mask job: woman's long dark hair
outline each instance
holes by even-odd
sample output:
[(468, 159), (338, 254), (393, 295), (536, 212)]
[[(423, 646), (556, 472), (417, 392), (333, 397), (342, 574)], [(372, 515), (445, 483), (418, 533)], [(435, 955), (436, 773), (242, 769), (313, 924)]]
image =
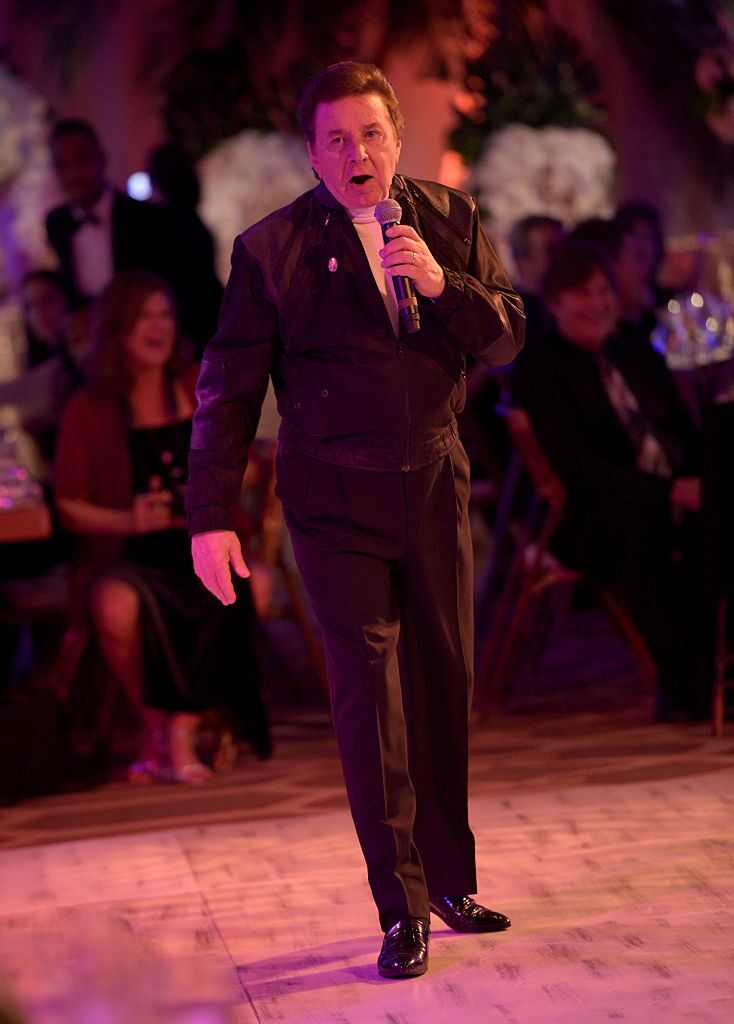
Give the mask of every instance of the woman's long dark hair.
[[(125, 351), (125, 341), (134, 328), (145, 302), (152, 294), (161, 293), (168, 297), (176, 317), (176, 301), (170, 287), (161, 277), (144, 270), (126, 270), (117, 274), (96, 301), (93, 317), (92, 342), (88, 365), (88, 380), (94, 389), (121, 402), (127, 407), (134, 379)], [(165, 376), (170, 385), (182, 374), (188, 361), (178, 328), (172, 355), (164, 370)]]

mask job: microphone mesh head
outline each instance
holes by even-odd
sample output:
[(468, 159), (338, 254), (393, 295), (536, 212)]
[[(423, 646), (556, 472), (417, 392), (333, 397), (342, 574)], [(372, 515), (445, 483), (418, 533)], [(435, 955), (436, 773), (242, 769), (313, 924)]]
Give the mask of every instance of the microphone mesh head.
[(376, 203), (374, 215), (380, 225), (401, 223), (402, 210), (399, 204), (393, 199), (388, 198)]

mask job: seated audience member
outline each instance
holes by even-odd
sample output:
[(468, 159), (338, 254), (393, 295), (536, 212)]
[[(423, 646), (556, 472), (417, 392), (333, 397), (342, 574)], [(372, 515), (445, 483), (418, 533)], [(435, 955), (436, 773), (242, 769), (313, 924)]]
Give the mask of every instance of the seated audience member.
[(61, 277), (56, 271), (40, 269), (28, 272), (24, 277), (21, 286), (21, 292), (26, 338), (26, 351), (25, 368), (29, 370), (65, 349), (70, 307), (69, 297), (64, 289)]
[(172, 141), (159, 146), (149, 154), (147, 166), (152, 188), (151, 201), (160, 207), (166, 216), (171, 237), (177, 240), (170, 248), (180, 256), (177, 264), (172, 268), (174, 288), (179, 299), (182, 328), (193, 343), (196, 354), (200, 356), (206, 343), (216, 330), (223, 289), (215, 270), (215, 249), (213, 237), (196, 212), (200, 197), (200, 187), (195, 170), (183, 149)]
[[(679, 392), (664, 360), (652, 348), (652, 333), (657, 324), (657, 311), (666, 300), (664, 292), (655, 286), (655, 274), (662, 252), (662, 234), (646, 219), (644, 229), (640, 229), (638, 207), (624, 207), (613, 221), (591, 220), (578, 225), (570, 237), (592, 242), (604, 251), (614, 271), (618, 287), (619, 317), (612, 345), (615, 363), (630, 382), (635, 375), (647, 381), (651, 376), (657, 379), (656, 388), (665, 390), (667, 404), (680, 403)], [(694, 403), (689, 404), (695, 415)]]
[(631, 224), (623, 220), (608, 220), (594, 218), (578, 224), (570, 234), (571, 239), (592, 243), (604, 252), (611, 266), (617, 282), (618, 322), (618, 331), (631, 339), (649, 343), (651, 333), (656, 324), (656, 295), (650, 276), (650, 259), (648, 246), (641, 241)]
[(641, 254), (641, 258), (649, 285), (654, 297), (654, 305), (658, 308), (666, 304), (673, 294), (671, 289), (662, 287), (659, 280), (660, 269), (665, 255), (665, 241), (662, 220), (658, 209), (650, 203), (640, 201), (623, 204), (617, 210), (614, 220), (622, 229), (625, 234), (632, 233), (637, 239)]
[(15, 378), (0, 384), (0, 405), (10, 405), (16, 408), (20, 425), (34, 440), (41, 458), (47, 462), (52, 458), (58, 422), (65, 402), (83, 380), (79, 362), (82, 353), (72, 350), (70, 341), (72, 321), (68, 298), (58, 274), (44, 269), (27, 273), (22, 283), (21, 291), (27, 339), (26, 364), (24, 371)]
[(513, 284), (522, 297), (525, 309), (526, 323), (525, 350), (543, 338), (547, 324), (547, 316), (541, 297), (542, 282), (548, 267), (552, 251), (565, 236), (563, 225), (557, 219), (542, 215), (530, 215), (518, 221), (510, 231), (509, 240), (516, 272), (513, 276)]
[(567, 514), (555, 542), (558, 554), (571, 565), (584, 571), (592, 582), (611, 585), (620, 592), (659, 669), (658, 719), (706, 714), (708, 691), (700, 672), (701, 637), (696, 517), (700, 504), (699, 456), (696, 433), (670, 381), (661, 357), (654, 351), (631, 372), (627, 363), (618, 363), (614, 337), (619, 313), (617, 280), (603, 252), (591, 244), (570, 239), (559, 246), (544, 281), (543, 295), (556, 324), (543, 343), (515, 366), (511, 383), (513, 402), (527, 410), (543, 450), (568, 491)]
[(144, 722), (139, 761), (131, 767), (131, 778), (148, 781), (168, 774), (177, 781), (203, 782), (211, 772), (197, 757), (196, 737), (202, 711), (219, 704), (235, 712), (258, 756), (269, 756), (269, 735), (251, 639), (253, 611), (248, 580), (235, 580), (240, 600), (225, 608), (201, 584), (193, 572), (182, 502), (186, 476), (197, 367), (183, 361), (170, 289), (161, 279), (142, 271), (128, 271), (116, 276), (98, 301), (88, 387), (73, 397), (64, 412), (55, 460), (56, 499), (61, 520), (80, 541), (71, 597), (90, 618), (103, 659)]
[[(0, 407), (13, 407), (3, 411), (20, 430), (18, 457), (27, 471), (46, 488), (59, 421), (66, 401), (81, 382), (82, 376), (70, 345), (72, 322), (68, 298), (56, 273), (44, 270), (27, 273), (21, 287), (27, 345), (24, 369), (13, 379), (0, 383)], [(68, 540), (54, 525), (52, 537), (4, 544), (0, 564), (0, 600), (9, 621), (0, 628), (0, 678), (17, 681), (40, 667), (56, 644), (58, 627), (52, 614), (58, 610), (60, 620), (64, 605), (64, 566), (68, 557)]]

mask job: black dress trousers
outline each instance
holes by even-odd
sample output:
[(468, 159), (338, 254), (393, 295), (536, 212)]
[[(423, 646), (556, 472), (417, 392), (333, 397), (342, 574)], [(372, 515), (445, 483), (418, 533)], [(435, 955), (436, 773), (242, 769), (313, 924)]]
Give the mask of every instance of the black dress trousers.
[(351, 811), (368, 870), (368, 879), (384, 930), (402, 916), (429, 917), (429, 895), (465, 895), (476, 891), (474, 841), (467, 815), (468, 722), (473, 677), (472, 558), (468, 513), (469, 467), (464, 449), (459, 445), (427, 467), (407, 472), (371, 471), (331, 464), (282, 446), (278, 458), (278, 488), (298, 565), (322, 629), (333, 717)]

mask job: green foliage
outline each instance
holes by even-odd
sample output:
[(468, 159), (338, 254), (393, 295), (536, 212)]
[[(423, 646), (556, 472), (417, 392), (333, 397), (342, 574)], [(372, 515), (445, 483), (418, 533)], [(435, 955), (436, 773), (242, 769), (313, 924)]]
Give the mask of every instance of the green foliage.
[[(199, 157), (218, 141), (246, 129), (295, 130), (298, 90), (312, 74), (329, 63), (345, 59), (366, 60), (383, 65), (388, 57), (417, 45), (425, 52), (425, 74), (442, 79), (460, 74), (466, 47), (487, 33), (493, 0), (320, 0), (154, 0), (147, 15), (138, 64), (129, 68), (147, 88), (154, 88), (160, 95), (164, 120), (172, 137), (182, 144), (192, 157)], [(19, 27), (29, 18), (44, 26), (47, 42), (47, 62), (58, 71), (62, 86), (67, 88), (93, 49), (105, 23), (120, 5), (118, 0), (9, 0), (12, 25)]]
[(8, 8), (11, 25), (21, 26), (26, 19), (35, 21), (44, 26), (46, 46), (45, 59), (48, 65), (57, 69), (62, 88), (70, 88), (92, 50), (101, 30), (102, 23), (114, 13), (119, 0), (9, 0)]
[[(217, 0), (205, 5), (199, 0), (168, 0), (151, 26), (142, 65), (143, 76), (156, 82), (162, 92), (164, 116), (169, 133), (196, 159), (222, 139), (246, 129), (296, 130), (297, 94), (308, 79), (327, 64), (346, 59), (365, 60), (383, 64), (388, 56), (411, 44), (423, 42), (431, 57), (425, 73), (441, 78), (455, 72), (467, 41), (476, 37), (479, 12), (488, 6), (488, 0), (412, 0), (408, 3), (379, 0), (242, 0)], [(171, 65), (171, 39), (178, 40), (178, 55)]]
[(731, 95), (734, 85), (731, 75), (723, 67), (721, 81), (711, 93), (704, 93), (698, 88), (695, 78), (696, 59), (703, 53), (724, 46), (729, 41), (720, 16), (725, 12), (734, 13), (734, 5), (728, 0), (698, 0), (694, 3), (677, 0), (651, 0), (631, 5), (625, 0), (603, 0), (606, 12), (653, 90), (665, 90), (667, 101), (664, 112), (685, 131), (690, 130), (692, 113), (703, 119), (708, 113), (719, 108)]
[(163, 107), (164, 120), (169, 136), (181, 143), (193, 159), (197, 159), (223, 139), (233, 136), (245, 129), (266, 130), (296, 130), (295, 115), (295, 98), (298, 82), (297, 69), (279, 80), (266, 80), (255, 85), (249, 75), (250, 63), (247, 56), (235, 40), (217, 51), (195, 51), (181, 60), (163, 83), (164, 100)]
[(632, 3), (628, 0), (602, 0), (603, 8), (624, 41), (626, 50), (639, 62), (638, 66), (653, 84), (677, 92), (681, 86), (688, 89), (692, 83), (695, 58), (703, 51), (724, 41), (725, 33), (719, 21), (719, 15), (727, 5), (720, 0), (650, 0)]
[(593, 66), (585, 61), (578, 45), (570, 36), (552, 24), (538, 4), (525, 2), (512, 7), (503, 30), (478, 61), (467, 67), (465, 102), (459, 114), (459, 123), (450, 138), (450, 144), (461, 153), (467, 163), (476, 162), (487, 136), (510, 123), (519, 123), (534, 127), (554, 126), (599, 128), (605, 121), (605, 113), (598, 100), (599, 79)]

